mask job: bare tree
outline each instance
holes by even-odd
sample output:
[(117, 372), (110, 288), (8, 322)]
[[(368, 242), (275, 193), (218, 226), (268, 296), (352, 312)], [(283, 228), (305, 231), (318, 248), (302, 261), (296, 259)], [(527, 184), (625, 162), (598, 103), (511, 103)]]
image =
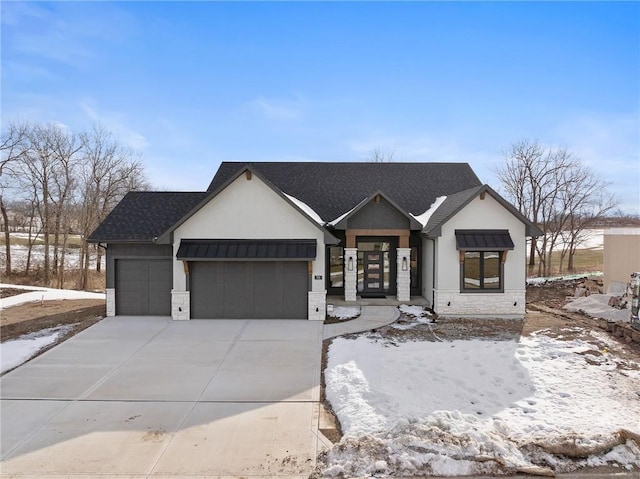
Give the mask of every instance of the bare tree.
[(49, 285), (51, 278), (51, 234), (54, 238), (54, 264), (53, 273), (58, 274), (59, 235), (64, 211), (72, 185), (74, 158), (79, 149), (78, 143), (74, 136), (58, 125), (54, 124), (41, 125), (37, 124), (28, 128), (25, 134), (26, 142), (21, 159), (17, 164), (14, 172), (16, 179), (24, 189), (32, 192), (41, 222), (44, 242), (44, 258), (43, 279), (45, 284)]
[[(89, 236), (117, 203), (128, 191), (147, 188), (141, 161), (133, 155), (132, 151), (119, 144), (112, 134), (100, 124), (95, 124), (90, 132), (81, 134), (81, 139), (83, 147), (83, 164), (79, 177), (81, 194), (78, 200), (80, 213), (81, 234), (83, 239), (80, 255), (81, 273), (78, 286), (85, 289), (87, 285), (90, 258), (89, 244), (86, 240)], [(101, 256), (99, 248), (97, 252), (96, 270), (100, 272)]]
[(524, 140), (513, 144), (505, 156), (504, 164), (497, 168), (497, 176), (508, 198), (512, 201), (519, 211), (540, 227), (544, 233), (543, 237), (532, 239), (529, 255), (529, 274), (533, 272), (536, 256), (538, 260), (538, 275), (547, 275), (551, 273), (551, 261), (555, 250), (562, 244), (561, 267), (565, 256), (569, 254), (569, 269), (573, 269), (573, 259), (577, 248), (584, 236), (584, 232), (595, 220), (613, 209), (616, 203), (614, 198), (606, 193), (606, 183), (599, 181), (592, 172), (567, 150), (562, 148), (544, 148), (536, 141)]
[[(82, 273), (79, 280), (80, 287), (86, 287), (89, 264), (89, 246), (85, 240), (122, 197), (131, 189), (147, 189), (141, 159), (131, 151), (124, 147), (101, 125), (95, 125), (90, 132), (76, 135), (58, 124), (10, 124), (2, 133), (0, 167), (0, 192), (13, 192), (14, 204), (22, 204), (25, 216), (24, 224), (28, 229), (28, 248), (25, 274), (29, 274), (33, 245), (42, 238), (44, 245), (43, 281), (47, 286), (55, 276), (58, 287), (63, 287), (65, 278), (65, 257), (67, 253), (69, 236), (73, 229), (82, 235), (83, 242), (80, 252)], [(4, 222), (7, 253), (7, 272), (11, 272), (11, 255), (8, 216), (4, 198), (0, 194), (0, 208)], [(98, 249), (97, 270), (100, 270), (100, 249)]]
[(607, 190), (609, 184), (600, 179), (588, 168), (580, 164), (574, 164), (570, 175), (573, 179), (564, 192), (564, 200), (563, 205), (567, 213), (567, 224), (562, 234), (563, 245), (560, 263), (560, 271), (562, 271), (564, 259), (568, 256), (568, 263), (567, 268), (569, 272), (575, 272), (574, 261), (576, 251), (584, 242), (587, 238), (588, 229), (592, 227), (615, 209), (618, 202), (614, 195), (610, 194)]
[(13, 166), (23, 155), (25, 135), (28, 127), (27, 124), (9, 123), (7, 127), (2, 130), (2, 135), (0, 141), (0, 212), (2, 216), (4, 227), (6, 258), (5, 267), (5, 274), (10, 275), (12, 271), (11, 256), (11, 240), (8, 215), (3, 193), (7, 186), (5, 179), (12, 175), (6, 175), (3, 180), (3, 173)]
[[(553, 169), (550, 164), (551, 158), (537, 140), (523, 140), (512, 145), (505, 155), (503, 165), (497, 168), (497, 176), (508, 197), (521, 213), (529, 218), (533, 223), (538, 224), (540, 220), (542, 209), (548, 195), (554, 190), (551, 188), (552, 182)], [(537, 242), (532, 238), (529, 254), (529, 268), (530, 274), (535, 266), (536, 248)]]
[(379, 163), (392, 162), (394, 161), (395, 151), (391, 150), (383, 150), (380, 146), (376, 146), (371, 153), (371, 155), (367, 161), (375, 163)]

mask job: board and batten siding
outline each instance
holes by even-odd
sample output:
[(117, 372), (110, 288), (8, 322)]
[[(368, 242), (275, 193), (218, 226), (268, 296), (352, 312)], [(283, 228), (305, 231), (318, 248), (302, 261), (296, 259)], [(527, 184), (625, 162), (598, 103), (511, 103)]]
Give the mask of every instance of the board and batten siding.
[[(526, 303), (526, 246), (525, 225), (488, 193), (484, 198), (476, 197), (442, 226), (442, 235), (437, 238), (436, 256), (435, 301), (434, 308), (438, 314), (446, 316), (490, 316), (494, 315), (520, 317), (524, 316)], [(456, 248), (455, 229), (507, 229), (514, 243), (514, 249), (507, 252), (507, 257), (504, 267), (504, 293), (460, 293), (460, 265), (459, 252)]]

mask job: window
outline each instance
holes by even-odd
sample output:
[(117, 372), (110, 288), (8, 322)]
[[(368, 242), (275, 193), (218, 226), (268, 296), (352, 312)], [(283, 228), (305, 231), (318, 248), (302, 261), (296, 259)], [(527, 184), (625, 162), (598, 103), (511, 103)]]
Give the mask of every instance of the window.
[(462, 290), (467, 292), (478, 291), (498, 292), (503, 290), (503, 283), (502, 252), (496, 251), (485, 251), (479, 252), (469, 251), (465, 251), (462, 266)]
[(418, 258), (418, 252), (419, 248), (414, 246), (415, 247), (411, 247), (410, 266), (410, 288), (413, 290), (419, 288), (419, 281)]
[(344, 268), (343, 261), (344, 263), (343, 248), (340, 246), (331, 246), (329, 249), (329, 271), (328, 273), (330, 281), (329, 287), (334, 288), (342, 288), (344, 285)]

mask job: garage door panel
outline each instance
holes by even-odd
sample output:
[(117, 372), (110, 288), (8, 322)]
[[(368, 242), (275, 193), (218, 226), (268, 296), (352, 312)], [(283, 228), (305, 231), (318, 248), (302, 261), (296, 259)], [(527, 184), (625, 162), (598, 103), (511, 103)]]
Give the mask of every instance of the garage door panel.
[(302, 313), (305, 319), (308, 313), (307, 308), (308, 301), (307, 294), (309, 287), (309, 278), (307, 272), (307, 263), (283, 263), (284, 267), (283, 278), (284, 282), (289, 293), (285, 299), (285, 305), (288, 310), (298, 312), (298, 314)]
[(117, 259), (116, 264), (116, 315), (171, 315), (172, 264), (172, 260)]
[(237, 261), (239, 262), (193, 262), (190, 269), (191, 312), (194, 319), (237, 319), (241, 318), (270, 319), (302, 319), (307, 317), (307, 262), (282, 262), (274, 261), (252, 262)]
[(265, 319), (275, 319), (283, 317), (283, 290), (281, 272), (282, 274), (282, 263), (263, 262), (254, 264), (254, 313), (253, 317), (262, 317)]

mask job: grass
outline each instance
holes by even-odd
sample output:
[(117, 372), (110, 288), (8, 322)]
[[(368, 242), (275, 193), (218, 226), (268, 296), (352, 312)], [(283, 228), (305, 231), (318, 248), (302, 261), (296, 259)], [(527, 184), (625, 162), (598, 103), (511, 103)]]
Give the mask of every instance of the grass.
[[(603, 272), (603, 261), (604, 249), (580, 249), (576, 251), (574, 258), (574, 273)], [(554, 252), (551, 261), (551, 275), (570, 273), (567, 271), (568, 255), (563, 262), (563, 270), (559, 271), (560, 261), (560, 252)], [(537, 275), (538, 262), (537, 260), (533, 271), (533, 275)]]

